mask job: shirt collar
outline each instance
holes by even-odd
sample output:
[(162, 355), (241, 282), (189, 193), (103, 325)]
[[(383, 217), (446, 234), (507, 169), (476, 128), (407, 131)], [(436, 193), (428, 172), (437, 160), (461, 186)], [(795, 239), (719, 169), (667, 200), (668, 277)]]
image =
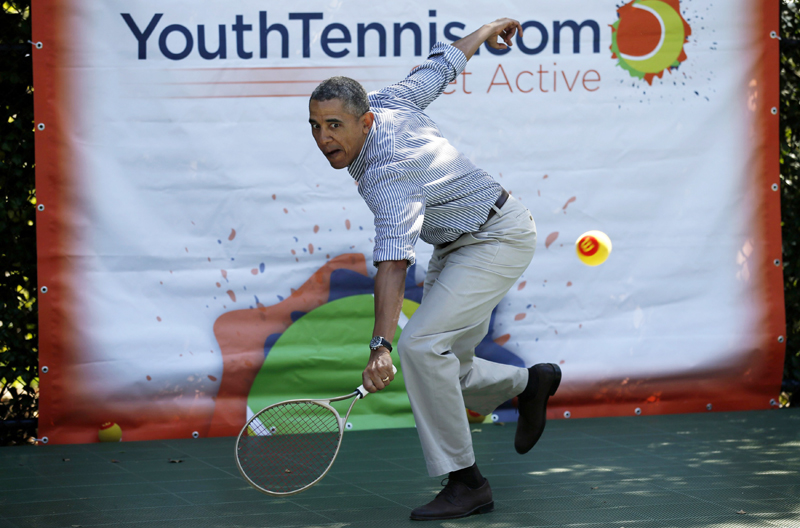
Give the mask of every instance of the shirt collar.
[(371, 142), (375, 134), (375, 130), (378, 124), (374, 120), (359, 154), (355, 160), (348, 166), (348, 171), (357, 183), (361, 179), (366, 169), (367, 155), (366, 153)]

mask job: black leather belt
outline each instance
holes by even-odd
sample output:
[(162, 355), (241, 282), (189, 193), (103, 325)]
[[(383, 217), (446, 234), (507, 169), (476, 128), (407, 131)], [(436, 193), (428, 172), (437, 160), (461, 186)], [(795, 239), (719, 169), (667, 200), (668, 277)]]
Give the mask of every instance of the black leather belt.
[[(505, 189), (501, 187), (501, 194), (496, 201), (493, 208), (491, 208), (484, 223), (488, 222), (497, 212), (495, 208), (500, 209), (504, 206), (509, 196), (509, 193)], [(445, 248), (454, 242), (456, 240), (445, 243), (437, 245), (436, 248), (441, 249)]]
[[(510, 194), (503, 188), (501, 188), (501, 194), (496, 201), (494, 205), (497, 209), (501, 209), (506, 202)], [(496, 213), (496, 209), (492, 208), (489, 212), (486, 221), (487, 223)]]

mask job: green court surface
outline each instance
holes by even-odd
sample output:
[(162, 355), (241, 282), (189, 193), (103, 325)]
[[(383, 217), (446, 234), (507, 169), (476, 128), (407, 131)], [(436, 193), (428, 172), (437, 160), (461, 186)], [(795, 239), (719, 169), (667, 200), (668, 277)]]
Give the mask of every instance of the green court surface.
[(551, 421), (540, 443), (526, 456), (517, 455), (512, 447), (515, 424), (474, 426), (473, 437), (480, 468), (493, 487), (496, 508), (493, 513), (444, 522), (416, 523), (407, 519), (412, 508), (430, 500), (440, 488), (439, 478), (427, 478), (415, 429), (346, 432), (341, 453), (327, 477), (306, 492), (280, 500), (252, 490), (239, 475), (233, 459), (234, 438), (220, 438), (81, 445), (0, 448), (0, 526), (14, 528), (100, 526), (194, 528), (215, 527), (383, 527), (406, 526), (491, 527), (573, 526), (618, 528), (685, 527), (800, 527), (800, 410), (771, 411)]

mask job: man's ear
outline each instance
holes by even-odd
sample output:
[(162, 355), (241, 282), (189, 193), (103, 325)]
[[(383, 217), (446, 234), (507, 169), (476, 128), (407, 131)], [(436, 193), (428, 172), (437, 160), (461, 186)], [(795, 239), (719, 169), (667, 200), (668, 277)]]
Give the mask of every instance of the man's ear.
[(363, 132), (366, 136), (374, 121), (374, 115), (371, 111), (367, 111), (361, 118), (363, 128)]

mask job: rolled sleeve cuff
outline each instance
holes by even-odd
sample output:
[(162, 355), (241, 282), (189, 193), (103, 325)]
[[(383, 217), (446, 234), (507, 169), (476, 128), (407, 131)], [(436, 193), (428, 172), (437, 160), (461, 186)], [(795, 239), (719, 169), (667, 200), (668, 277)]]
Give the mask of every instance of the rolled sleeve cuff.
[(406, 260), (410, 268), (415, 262), (415, 252), (413, 248), (401, 244), (396, 246), (393, 246), (389, 244), (380, 244), (375, 246), (373, 253), (373, 264), (376, 268), (380, 262), (387, 261), (393, 261)]
[(462, 51), (455, 47), (449, 44), (441, 42), (437, 42), (431, 49), (428, 58), (431, 60), (442, 60), (448, 64), (453, 70), (452, 78), (457, 77), (465, 69), (468, 60)]

